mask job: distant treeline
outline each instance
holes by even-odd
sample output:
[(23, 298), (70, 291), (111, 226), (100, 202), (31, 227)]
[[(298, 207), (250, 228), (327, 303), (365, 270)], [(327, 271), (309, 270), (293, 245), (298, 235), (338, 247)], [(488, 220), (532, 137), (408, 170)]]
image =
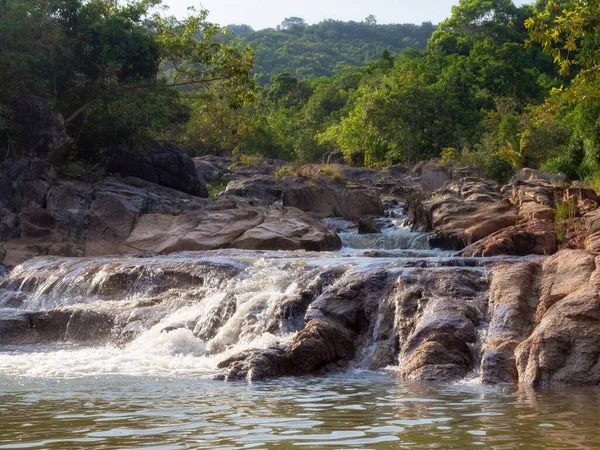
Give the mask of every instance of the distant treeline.
[(302, 18), (289, 18), (276, 28), (255, 31), (247, 25), (230, 25), (225, 27), (234, 33), (226, 39), (250, 47), (255, 50), (254, 69), (259, 84), (266, 84), (276, 73), (287, 72), (301, 79), (330, 76), (338, 72), (346, 66), (362, 66), (378, 58), (384, 49), (394, 54), (408, 48), (422, 51), (435, 28), (429, 21), (420, 25), (406, 24), (377, 24), (374, 17), (370, 16), (362, 22), (327, 20), (314, 25), (307, 25)]

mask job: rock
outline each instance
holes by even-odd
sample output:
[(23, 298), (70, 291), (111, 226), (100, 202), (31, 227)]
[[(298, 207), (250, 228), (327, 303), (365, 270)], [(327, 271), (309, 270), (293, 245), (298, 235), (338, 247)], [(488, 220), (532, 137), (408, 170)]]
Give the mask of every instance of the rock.
[(24, 312), (16, 310), (12, 313), (4, 313), (0, 321), (0, 334), (2, 338), (2, 344), (9, 345), (37, 344), (60, 341), (105, 343), (109, 341), (112, 335), (114, 320), (110, 315), (93, 311), (75, 309), (77, 310), (56, 310), (29, 312)]
[(145, 253), (167, 253), (186, 250), (208, 250), (228, 247), (232, 248), (274, 250), (333, 250), (341, 247), (341, 242), (336, 234), (324, 226), (310, 219), (298, 210), (283, 208), (256, 208), (246, 203), (238, 203), (237, 208), (217, 211), (188, 212), (175, 216), (149, 214), (142, 216), (124, 244), (127, 248)]
[(0, 238), (5, 241), (0, 246), (1, 263), (13, 266), (38, 255), (91, 256), (118, 254), (150, 254), (183, 250), (197, 250), (230, 247), (260, 249), (281, 249), (332, 250), (341, 247), (339, 237), (329, 229), (309, 218), (299, 210), (278, 207), (270, 208), (265, 204), (254, 200), (241, 200), (234, 197), (207, 200), (136, 178), (107, 178), (100, 183), (66, 182), (57, 179), (51, 167), (45, 161), (22, 161), (3, 165), (0, 169), (0, 188), (9, 194), (0, 208), (4, 213), (0, 221)]
[(322, 159), (322, 163), (327, 165), (336, 164), (345, 164), (345, 161), (344, 156), (342, 152), (327, 152), (323, 155)]
[(226, 368), (223, 378), (227, 380), (241, 379), (258, 380), (277, 376), (302, 375), (313, 373), (331, 364), (350, 360), (353, 355), (353, 343), (348, 331), (341, 326), (316, 320), (312, 320), (295, 336), (291, 344), (285, 348), (271, 348), (246, 352), (227, 359), (218, 364), (220, 368)]
[(588, 284), (592, 275), (596, 268), (594, 255), (584, 250), (569, 250), (563, 250), (545, 260), (542, 265), (542, 273), (539, 284), (539, 305), (535, 314), (536, 323), (539, 323), (545, 312), (557, 302), (568, 295), (569, 293), (574, 292)]
[(243, 197), (251, 197), (271, 203), (281, 201), (284, 189), (291, 187), (294, 183), (294, 179), (282, 179), (264, 175), (256, 175), (249, 178), (242, 178), (230, 181), (225, 189), (225, 194), (235, 195)]
[(540, 220), (554, 221), (555, 215), (555, 206), (557, 202), (562, 196), (563, 192), (562, 188), (557, 187), (543, 180), (533, 180), (535, 181), (524, 182), (518, 181), (512, 184), (512, 189), (511, 200), (517, 209), (519, 216), (525, 220), (542, 219)]
[(17, 127), (19, 134), (15, 142), (17, 151), (29, 158), (49, 159), (58, 157), (63, 149), (73, 141), (67, 134), (62, 116), (53, 113), (43, 100), (29, 96), (5, 96), (0, 99), (0, 102), (6, 104), (11, 112), (10, 116), (12, 121)]
[(439, 160), (433, 160), (418, 164), (413, 169), (413, 173), (418, 176), (418, 181), (422, 190), (427, 191), (431, 191), (436, 190), (444, 186), (451, 178), (451, 176), (446, 168), (441, 166)]
[(464, 248), (458, 255), (465, 257), (474, 257), (508, 255), (526, 256), (527, 255), (551, 255), (558, 250), (556, 231), (553, 224), (547, 221), (535, 219), (525, 223), (504, 228)]
[(537, 180), (545, 181), (551, 184), (559, 185), (563, 185), (569, 181), (567, 176), (563, 173), (557, 174), (546, 173), (541, 171), (528, 168), (523, 168), (516, 174), (512, 177), (509, 183), (514, 184), (518, 182)]
[(430, 231), (434, 232), (430, 240), (431, 245), (445, 249), (458, 250), (483, 238), (497, 231), (517, 223), (518, 217), (512, 207), (508, 198), (497, 191), (497, 185), (487, 181), (467, 178), (462, 180), (449, 183), (442, 189), (428, 193), (417, 192), (408, 199), (408, 214), (413, 230)]
[(230, 176), (233, 172), (226, 167), (231, 165), (232, 161), (225, 158), (221, 158), (213, 156), (206, 156), (193, 158), (192, 159), (195, 165), (198, 176), (203, 182), (209, 184), (218, 183), (223, 181)]
[(588, 213), (583, 216), (583, 226), (584, 224), (586, 238), (585, 239), (585, 248), (590, 251), (595, 252), (600, 252), (600, 210), (597, 209)]
[(235, 248), (246, 249), (277, 250), (299, 250), (318, 251), (337, 250), (343, 245), (338, 235), (327, 227), (306, 217), (304, 213), (294, 208), (270, 208), (269, 213), (261, 224), (246, 231), (229, 245)]
[(384, 212), (381, 201), (378, 196), (364, 189), (351, 190), (339, 187), (335, 188), (325, 184), (321, 184), (314, 186), (305, 186), (283, 190), (283, 205), (297, 208), (310, 213), (313, 216), (318, 218), (333, 217), (344, 217), (352, 220), (364, 216), (382, 216)]
[(474, 166), (470, 166), (466, 167), (456, 168), (451, 168), (450, 171), (451, 179), (454, 181), (459, 180), (465, 178), (482, 178), (482, 171), (480, 167)]
[(37, 208), (44, 207), (46, 202), (46, 196), (50, 188), (57, 180), (56, 172), (51, 164), (42, 160), (20, 159), (6, 162), (0, 167), (0, 206), (8, 209), (16, 213), (26, 208)]
[(147, 156), (139, 152), (118, 147), (109, 147), (104, 154), (104, 162), (105, 170), (109, 173), (119, 174), (123, 177), (134, 177), (157, 184), (159, 180), (158, 174), (153, 165), (150, 161)]
[(370, 366), (383, 367), (393, 361), (393, 347), (391, 343), (395, 340), (393, 322), (377, 321), (379, 310), (383, 299), (388, 296), (390, 287), (388, 272), (375, 270), (367, 272), (358, 271), (346, 273), (340, 277), (339, 272), (321, 279), (320, 286), (307, 295), (314, 298), (301, 300), (310, 304), (306, 313), (304, 326), (288, 345), (241, 353), (221, 362), (218, 366), (225, 369), (223, 379), (245, 379), (256, 380), (270, 377), (290, 375), (303, 375), (333, 367), (340, 368), (344, 366), (354, 357), (357, 350), (368, 347), (373, 350), (365, 358)]
[(534, 318), (538, 303), (538, 280), (541, 269), (540, 263), (526, 262), (502, 263), (494, 267), (491, 281), (488, 312), (490, 319), (484, 345), (480, 371), (482, 382), (491, 384), (502, 383), (518, 383), (518, 376), (514, 352), (517, 346), (530, 335), (534, 325)]
[(191, 158), (178, 148), (175, 144), (168, 142), (162, 143), (155, 143), (153, 151), (149, 153), (148, 157), (154, 168), (158, 176), (158, 184), (168, 187), (193, 195), (201, 197), (208, 197), (208, 192), (205, 185), (198, 176), (195, 165)]
[(367, 217), (365, 218), (360, 218), (358, 221), (358, 234), (364, 234), (381, 233), (380, 229), (373, 217)]
[(515, 352), (520, 383), (537, 385), (563, 384), (576, 385), (596, 385), (600, 384), (600, 321), (600, 285), (595, 281), (569, 294), (548, 309), (530, 337), (518, 346)]
[(395, 178), (404, 178), (404, 176), (410, 171), (407, 167), (403, 165), (398, 164), (396, 165), (387, 166), (382, 172), (386, 173)]
[(416, 269), (400, 276), (397, 282), (398, 290), (396, 320), (396, 327), (399, 337), (400, 347), (398, 356), (400, 373), (403, 377), (410, 379), (448, 381), (464, 378), (473, 368), (475, 363), (474, 356), (469, 346), (477, 342), (477, 326), (483, 318), (484, 310), (483, 295), (487, 286), (482, 274), (469, 269), (457, 269), (442, 271)]
[(117, 147), (111, 147), (106, 151), (104, 160), (106, 172), (119, 174), (123, 177), (134, 177), (200, 197), (208, 197), (208, 192), (204, 183), (199, 179), (194, 161), (174, 144), (166, 142), (164, 143), (155, 143), (152, 151), (147, 155), (137, 152)]

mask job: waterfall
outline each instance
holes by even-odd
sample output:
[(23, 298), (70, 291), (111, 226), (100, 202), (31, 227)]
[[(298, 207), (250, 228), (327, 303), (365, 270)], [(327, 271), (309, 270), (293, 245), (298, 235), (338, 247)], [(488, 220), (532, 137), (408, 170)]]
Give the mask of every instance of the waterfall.
[(0, 279), (0, 366), (5, 373), (39, 376), (82, 376), (103, 373), (192, 375), (202, 377), (236, 377), (257, 374), (299, 374), (321, 368), (341, 368), (349, 366), (375, 370), (391, 365), (408, 378), (462, 377), (477, 369), (485, 331), (488, 283), (486, 265), (498, 259), (462, 258), (428, 247), (425, 235), (409, 231), (399, 208), (381, 219), (383, 232), (376, 235), (359, 235), (353, 229), (342, 232), (346, 247), (337, 252), (267, 251), (228, 250), (178, 253), (166, 256), (85, 258), (38, 257), (25, 262)]

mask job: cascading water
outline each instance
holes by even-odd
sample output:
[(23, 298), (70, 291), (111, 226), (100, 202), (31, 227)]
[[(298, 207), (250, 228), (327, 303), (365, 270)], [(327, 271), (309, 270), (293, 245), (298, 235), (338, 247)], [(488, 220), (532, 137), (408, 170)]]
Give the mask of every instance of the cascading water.
[[(540, 396), (526, 389), (488, 388), (465, 380), (450, 384), (405, 382), (405, 378), (430, 379), (442, 375), (468, 380), (478, 368), (487, 324), (488, 266), (500, 258), (460, 258), (428, 247), (425, 235), (408, 231), (401, 216), (381, 218), (382, 234), (360, 235), (352, 228), (341, 232), (344, 249), (328, 253), (231, 250), (183, 253), (147, 258), (35, 258), (0, 276), (0, 409), (3, 415), (0, 448), (281, 448), (290, 446), (308, 448), (415, 448), (448, 448), (515, 447), (526, 441), (534, 446), (592, 448), (599, 445), (596, 418), (599, 411), (597, 395), (575, 390)], [(321, 349), (329, 359), (324, 367), (338, 372), (309, 378), (290, 378), (252, 383), (220, 383), (212, 379), (231, 372), (226, 361), (232, 361), (250, 376), (265, 363), (268, 370), (282, 370), (291, 356), (301, 365), (314, 363)], [(330, 359), (349, 335), (349, 342), (349, 361)], [(520, 428), (512, 427), (506, 416), (519, 417)], [(434, 357), (441, 364), (427, 364)]]
[[(146, 258), (38, 258), (30, 260), (15, 269), (0, 281), (0, 344), (9, 345), (0, 354), (0, 372), (20, 375), (69, 377), (106, 373), (139, 374), (192, 374), (210, 378), (218, 374), (220, 362), (243, 351), (285, 346), (304, 325), (306, 307), (324, 292), (314, 292), (303, 310), (292, 312), (282, 310), (282, 306), (299, 296), (310, 282), (332, 268), (344, 272), (351, 285), (353, 274), (382, 270), (401, 280), (403, 273), (414, 268), (438, 270), (466, 265), (479, 272), (483, 260), (454, 258), (449, 253), (429, 248), (425, 234), (410, 232), (400, 203), (379, 220), (383, 232), (372, 235), (358, 235), (355, 230), (341, 231), (344, 247), (341, 251), (327, 253), (234, 251), (192, 252)], [(388, 347), (394, 347), (398, 330), (387, 330), (381, 343), (381, 322), (405, 320), (386, 316), (402, 314), (390, 307), (394, 292), (377, 300), (375, 319), (358, 346), (353, 365), (372, 369), (403, 359), (399, 354), (389, 355)]]

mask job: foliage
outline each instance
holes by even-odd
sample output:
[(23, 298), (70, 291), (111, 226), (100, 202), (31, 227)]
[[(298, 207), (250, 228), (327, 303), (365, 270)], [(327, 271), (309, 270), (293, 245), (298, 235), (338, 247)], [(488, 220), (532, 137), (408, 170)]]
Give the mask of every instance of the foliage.
[(537, 42), (541, 44), (544, 52), (551, 55), (560, 67), (559, 74), (568, 76), (573, 65), (579, 66), (578, 81), (584, 84), (595, 83), (600, 76), (600, 3), (595, 0), (578, 0), (566, 2), (562, 6), (554, 1), (547, 1), (545, 7), (536, 9), (533, 15), (526, 20), (525, 24), (530, 34), (530, 38), (527, 43)]
[(76, 138), (74, 149), (79, 157), (94, 159), (103, 148), (112, 144), (142, 144), (147, 138), (170, 134), (176, 126), (184, 124), (190, 115), (187, 99), (212, 87), (232, 104), (240, 104), (247, 100), (252, 84), (249, 75), (252, 65), (252, 53), (221, 42), (221, 28), (206, 21), (206, 11), (194, 13), (181, 20), (174, 17), (166, 17), (151, 12), (162, 0), (140, 0), (122, 3), (117, 0), (13, 0), (0, 2), (0, 64), (3, 68), (0, 77), (0, 95), (34, 95), (44, 99), (64, 116), (70, 134)]
[(419, 25), (406, 24), (378, 25), (374, 17), (369, 17), (362, 22), (327, 20), (314, 25), (307, 25), (302, 18), (286, 18), (278, 28), (249, 32), (247, 26), (240, 30), (240, 24), (226, 27), (234, 32), (235, 36), (226, 36), (227, 42), (238, 42), (241, 46), (251, 46), (256, 52), (254, 72), (260, 85), (268, 84), (272, 77), (279, 73), (286, 72), (301, 80), (334, 75), (346, 66), (362, 66), (378, 58), (382, 50), (386, 49), (395, 53), (407, 48), (422, 50), (435, 27), (430, 23)]
[(283, 178), (288, 177), (295, 176), (295, 171), (290, 168), (290, 166), (283, 166), (276, 171), (274, 175), (277, 178)]

